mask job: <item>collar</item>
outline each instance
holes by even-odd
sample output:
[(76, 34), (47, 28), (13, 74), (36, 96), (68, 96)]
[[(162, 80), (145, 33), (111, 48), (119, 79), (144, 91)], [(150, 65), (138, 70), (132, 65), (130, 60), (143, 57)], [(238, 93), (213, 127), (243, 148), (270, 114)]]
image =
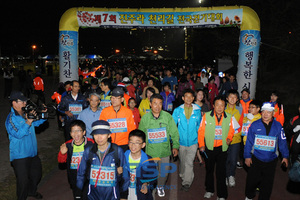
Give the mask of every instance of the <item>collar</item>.
[[(88, 108), (93, 112), (94, 112), (92, 109), (91, 110), (90, 104)], [(95, 112), (96, 112), (100, 110), (100, 107), (98, 107), (96, 111)]]
[(155, 117), (152, 111), (152, 110), (151, 108), (151, 113), (154, 119), (157, 119), (155, 120), (159, 119), (160, 116), (162, 111), (160, 112), (158, 117)]
[(246, 103), (250, 101), (250, 96), (249, 98), (245, 100), (243, 98), (242, 100)]
[[(213, 109), (210, 114), (210, 115), (212, 118), (215, 114), (214, 109)], [(224, 118), (227, 118), (227, 115), (225, 111), (224, 111), (222, 115), (224, 115)]]
[(74, 97), (72, 93), (73, 92), (70, 93), (73, 99), (76, 100), (77, 100), (78, 96), (78, 92)]

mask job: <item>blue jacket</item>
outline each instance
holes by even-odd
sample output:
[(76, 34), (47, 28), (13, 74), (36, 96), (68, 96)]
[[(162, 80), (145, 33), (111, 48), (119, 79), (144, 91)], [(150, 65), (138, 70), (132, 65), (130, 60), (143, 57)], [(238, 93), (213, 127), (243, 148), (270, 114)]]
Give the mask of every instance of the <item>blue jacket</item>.
[[(119, 162), (115, 160), (114, 154), (114, 150), (112, 147), (112, 145), (117, 145), (112, 143), (110, 147), (107, 154), (103, 160), (102, 167), (113, 167), (115, 168), (114, 172), (115, 176), (115, 186), (99, 186), (99, 182), (96, 188), (95, 185), (91, 185), (90, 179), (92, 174), (91, 173), (91, 166), (94, 165), (100, 166), (100, 160), (97, 154), (98, 148), (96, 142), (94, 145), (85, 149), (82, 158), (79, 168), (77, 172), (77, 187), (82, 190), (86, 179), (86, 177), (89, 184), (88, 195), (88, 200), (111, 200), (120, 199), (120, 190), (124, 191), (128, 189), (130, 179), (127, 177), (123, 177), (122, 175), (118, 175), (117, 170), (118, 166), (126, 167), (126, 163), (124, 153), (121, 148), (117, 146)], [(123, 178), (123, 187), (121, 190), (119, 184)], [(102, 171), (100, 175), (102, 177)]]
[(286, 137), (283, 129), (280, 123), (273, 119), (269, 135), (267, 136), (272, 136), (276, 138), (274, 151), (270, 151), (262, 150), (257, 147), (255, 147), (255, 137), (264, 136), (266, 136), (266, 130), (264, 125), (262, 121), (262, 119), (256, 120), (258, 121), (253, 122), (249, 128), (246, 143), (244, 150), (244, 157), (247, 158), (251, 158), (252, 154), (261, 161), (265, 162), (269, 162), (273, 160), (279, 156), (278, 148), (284, 158), (288, 158), (289, 156), (289, 151), (287, 145)]
[(198, 105), (194, 104), (192, 104), (193, 108), (193, 111), (191, 115), (190, 119), (187, 119), (185, 115), (184, 108), (184, 104), (181, 105), (174, 110), (173, 115), (172, 115), (175, 122), (178, 126), (179, 136), (179, 141), (180, 145), (188, 147), (198, 143), (198, 130), (202, 119), (201, 114), (201, 109)]
[(10, 142), (9, 148), (10, 150), (10, 161), (13, 161), (15, 159), (20, 159), (29, 157), (33, 157), (37, 155), (37, 143), (35, 131), (35, 128), (46, 121), (45, 119), (42, 119), (32, 122), (32, 125), (30, 126), (27, 124), (25, 118), (21, 116), (12, 108), (11, 107), (11, 111), (8, 116), (5, 122), (6, 129), (8, 133)]
[(175, 97), (173, 93), (171, 91), (168, 96), (167, 96), (165, 91), (161, 92), (160, 93), (160, 94), (163, 98), (163, 110), (168, 111), (172, 111), (174, 106), (172, 106), (172, 110), (168, 110), (168, 104), (173, 104), (174, 100), (175, 102)]
[[(88, 107), (88, 105), (85, 97), (80, 93), (79, 92), (76, 100), (73, 99), (71, 92), (64, 97), (63, 97), (59, 105), (58, 106), (58, 111), (62, 113), (63, 114), (65, 114), (65, 111), (69, 111), (70, 107), (70, 104), (81, 104), (82, 106), (82, 110)], [(64, 116), (66, 121), (72, 121), (78, 118), (78, 114), (74, 114), (72, 118), (70, 118), (66, 115)]]
[[(157, 177), (158, 173), (156, 169), (156, 163), (152, 160), (150, 160), (152, 157), (148, 155), (143, 151), (141, 149), (141, 159), (139, 164), (136, 170), (136, 191), (137, 199), (140, 200), (151, 200), (153, 199), (152, 192), (155, 187), (156, 189)], [(130, 150), (125, 151), (126, 166), (124, 169), (124, 176), (127, 175), (129, 176), (130, 172), (130, 168), (129, 161)], [(148, 184), (148, 193), (144, 194), (140, 191), (142, 187), (143, 183), (144, 183), (147, 182)]]

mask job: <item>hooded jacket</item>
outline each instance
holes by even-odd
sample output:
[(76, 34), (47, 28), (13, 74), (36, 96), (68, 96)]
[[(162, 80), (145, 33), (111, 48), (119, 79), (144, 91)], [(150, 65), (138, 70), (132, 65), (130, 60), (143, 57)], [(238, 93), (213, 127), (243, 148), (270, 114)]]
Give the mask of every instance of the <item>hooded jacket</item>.
[(175, 122), (178, 126), (179, 136), (179, 141), (180, 145), (188, 147), (198, 143), (198, 131), (201, 121), (202, 117), (201, 116), (201, 108), (195, 104), (192, 104), (193, 108), (193, 111), (189, 119), (186, 118), (184, 108), (184, 104), (175, 109), (172, 116)]

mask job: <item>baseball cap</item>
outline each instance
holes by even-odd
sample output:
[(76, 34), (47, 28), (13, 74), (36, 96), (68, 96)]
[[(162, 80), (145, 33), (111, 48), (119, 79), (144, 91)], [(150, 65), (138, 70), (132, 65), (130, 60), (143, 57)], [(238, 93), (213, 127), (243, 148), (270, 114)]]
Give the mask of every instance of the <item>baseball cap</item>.
[(92, 130), (91, 135), (100, 134), (109, 134), (111, 133), (110, 128), (110, 126), (108, 122), (104, 120), (98, 120), (92, 123)]
[(130, 79), (128, 77), (124, 77), (122, 81), (122, 82), (126, 83), (130, 82)]
[(250, 92), (248, 88), (244, 88), (241, 92), (242, 94), (245, 90), (249, 95), (250, 93)]
[(26, 101), (29, 99), (26, 98), (22, 92), (18, 91), (12, 91), (10, 95), (10, 99), (11, 101), (16, 100)]
[(119, 96), (123, 97), (124, 95), (124, 90), (120, 87), (116, 87), (112, 92), (112, 96), (119, 97)]
[(270, 111), (274, 111), (274, 107), (270, 102), (266, 102), (264, 103), (263, 104), (263, 105), (261, 109), (261, 111), (265, 111), (263, 110)]

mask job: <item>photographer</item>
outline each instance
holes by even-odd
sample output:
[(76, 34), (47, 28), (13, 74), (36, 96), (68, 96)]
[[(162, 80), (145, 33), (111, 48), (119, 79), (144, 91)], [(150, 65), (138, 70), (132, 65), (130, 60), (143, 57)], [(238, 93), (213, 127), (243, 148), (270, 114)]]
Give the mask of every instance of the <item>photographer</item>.
[(35, 132), (35, 128), (45, 122), (46, 120), (43, 119), (37, 120), (32, 119), (27, 116), (36, 116), (36, 112), (31, 110), (28, 114), (23, 111), (26, 104), (27, 98), (21, 92), (17, 91), (13, 91), (10, 96), (11, 106), (11, 111), (8, 116), (5, 123), (6, 129), (7, 130), (10, 142), (10, 161), (17, 179), (17, 195), (19, 200), (24, 200), (29, 196), (33, 197), (37, 199), (42, 199), (42, 195), (37, 192), (37, 186), (41, 178), (42, 170), (41, 161), (37, 154), (37, 142)]

